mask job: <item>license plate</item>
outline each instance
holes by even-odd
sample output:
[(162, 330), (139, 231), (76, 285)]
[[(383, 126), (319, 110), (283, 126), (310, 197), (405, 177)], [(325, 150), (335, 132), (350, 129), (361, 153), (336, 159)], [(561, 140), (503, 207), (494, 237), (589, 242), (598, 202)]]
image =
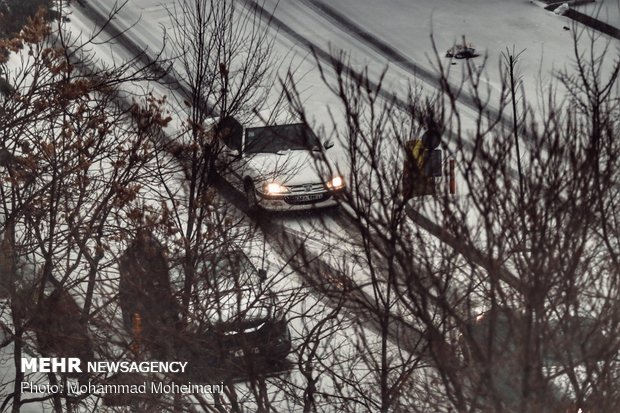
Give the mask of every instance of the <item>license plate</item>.
[[(235, 351), (234, 350), (233, 355), (235, 357), (243, 357), (245, 353), (243, 349), (239, 349)], [(248, 350), (248, 354), (259, 354), (260, 352), (259, 348), (257, 347), (253, 347)]]
[(324, 196), (321, 194), (314, 194), (312, 195), (301, 195), (294, 197), (294, 200), (298, 202), (302, 202), (309, 201), (318, 200), (322, 198)]

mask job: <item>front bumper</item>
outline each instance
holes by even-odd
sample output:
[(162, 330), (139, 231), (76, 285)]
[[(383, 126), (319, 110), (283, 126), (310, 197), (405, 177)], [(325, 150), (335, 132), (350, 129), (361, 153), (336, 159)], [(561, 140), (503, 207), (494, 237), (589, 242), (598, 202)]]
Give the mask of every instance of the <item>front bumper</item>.
[(182, 336), (183, 341), (179, 341), (176, 357), (180, 360), (188, 361), (188, 377), (192, 380), (207, 380), (215, 377), (242, 376), (247, 369), (256, 367), (265, 368), (275, 363), (285, 361), (292, 348), (292, 341), (286, 318), (278, 319), (257, 320), (246, 331), (230, 334), (210, 330), (200, 333), (193, 333)]
[(257, 362), (264, 360), (274, 362), (284, 360), (290, 352), (292, 346), (290, 332), (286, 324), (276, 327), (272, 327), (271, 335), (263, 340), (254, 340), (247, 337), (232, 345), (227, 348), (227, 353), (223, 356), (227, 361), (236, 364), (244, 361), (251, 360)]
[(290, 211), (316, 209), (338, 205), (337, 196), (345, 189), (333, 190), (326, 190), (321, 191), (306, 192), (298, 193), (300, 192), (277, 195), (267, 195), (257, 191), (258, 197), (258, 203), (261, 208), (271, 211)]

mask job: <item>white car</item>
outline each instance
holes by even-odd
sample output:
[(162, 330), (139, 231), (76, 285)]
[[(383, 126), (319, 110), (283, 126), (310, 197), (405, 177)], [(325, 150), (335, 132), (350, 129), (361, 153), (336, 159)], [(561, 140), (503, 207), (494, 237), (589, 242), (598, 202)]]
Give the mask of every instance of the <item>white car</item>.
[(322, 144), (309, 127), (303, 123), (249, 128), (244, 128), (235, 120), (229, 117), (221, 121), (218, 134), (224, 147), (220, 157), (220, 170), (227, 181), (244, 193), (250, 208), (254, 209), (258, 207), (268, 210), (283, 211), (317, 208), (337, 205), (337, 195), (345, 189), (345, 179), (337, 173), (326, 156), (326, 152), (332, 145)]

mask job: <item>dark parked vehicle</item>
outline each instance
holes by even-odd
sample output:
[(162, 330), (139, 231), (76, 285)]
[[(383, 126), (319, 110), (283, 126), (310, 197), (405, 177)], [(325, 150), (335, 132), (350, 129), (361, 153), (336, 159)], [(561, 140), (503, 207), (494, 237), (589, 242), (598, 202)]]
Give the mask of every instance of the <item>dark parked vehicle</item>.
[[(163, 246), (150, 233), (140, 233), (120, 258), (119, 298), (125, 327), (132, 336), (139, 334), (144, 347), (152, 356), (161, 359), (173, 358), (190, 361), (189, 368), (198, 375), (204, 370), (234, 366), (247, 367), (249, 361), (253, 365), (258, 361), (272, 363), (283, 361), (291, 350), (291, 338), (286, 319), (280, 308), (276, 295), (263, 285), (264, 273), (257, 270), (242, 251), (233, 247), (221, 250), (207, 259), (198, 269), (190, 300), (188, 319), (181, 321), (181, 308), (175, 296), (181, 293), (183, 279), (172, 282)], [(136, 315), (139, 315), (139, 332), (136, 331)]]
[(201, 272), (201, 277), (192, 296), (191, 311), (192, 317), (183, 336), (184, 343), (178, 345), (183, 357), (192, 361), (191, 365), (200, 369), (221, 368), (244, 368), (279, 362), (285, 359), (291, 348), (291, 338), (286, 319), (275, 294), (263, 286), (261, 274), (241, 251), (234, 249), (227, 253), (211, 257)]

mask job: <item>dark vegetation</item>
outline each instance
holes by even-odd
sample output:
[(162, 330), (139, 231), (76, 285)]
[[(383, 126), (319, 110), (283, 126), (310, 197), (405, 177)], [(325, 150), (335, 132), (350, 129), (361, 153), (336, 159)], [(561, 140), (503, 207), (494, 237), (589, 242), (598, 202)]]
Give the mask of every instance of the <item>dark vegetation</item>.
[(7, 38), (12, 35), (19, 33), (26, 23), (29, 18), (33, 18), (39, 9), (42, 8), (46, 11), (48, 16), (53, 19), (58, 18), (58, 13), (53, 10), (54, 1), (50, 0), (4, 0), (0, 2), (0, 38)]

